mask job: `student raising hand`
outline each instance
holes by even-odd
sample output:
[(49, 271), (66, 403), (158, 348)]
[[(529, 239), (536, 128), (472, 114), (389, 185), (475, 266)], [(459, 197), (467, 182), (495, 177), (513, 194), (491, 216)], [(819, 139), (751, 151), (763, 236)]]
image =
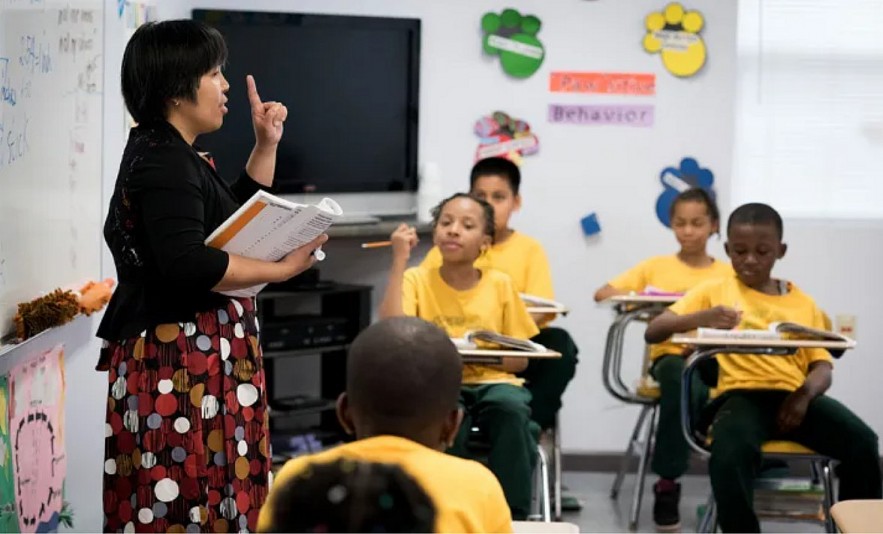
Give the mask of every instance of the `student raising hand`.
[(403, 261), (407, 261), (410, 257), (411, 250), (420, 242), (415, 228), (402, 223), (391, 235), (392, 248), (394, 260)]

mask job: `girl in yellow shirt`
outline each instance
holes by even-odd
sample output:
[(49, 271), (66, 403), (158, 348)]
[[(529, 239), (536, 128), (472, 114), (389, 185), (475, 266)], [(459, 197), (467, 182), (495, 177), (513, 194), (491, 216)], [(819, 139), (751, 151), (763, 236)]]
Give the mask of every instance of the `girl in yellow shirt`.
[[(471, 330), (490, 330), (513, 337), (529, 339), (539, 332), (508, 275), (496, 270), (475, 268), (475, 262), (493, 242), (494, 228), (493, 208), (486, 202), (464, 193), (459, 193), (443, 201), (433, 212), (433, 241), (442, 254), (442, 266), (406, 268), (410, 254), (418, 239), (414, 228), (402, 224), (392, 235), (393, 260), (388, 285), (379, 313), (382, 318), (406, 315), (419, 317), (440, 326), (452, 337), (461, 337)], [(535, 462), (537, 426), (531, 423), (529, 404), (531, 397), (516, 374), (526, 368), (526, 359), (504, 358), (501, 366), (465, 365), (460, 401), (464, 408), (464, 421), (451, 452), (467, 458), (466, 441), (474, 422), (485, 429), (491, 446), (487, 465), (500, 481), (514, 519), (525, 519), (530, 508), (532, 467)]]
[[(681, 249), (676, 254), (652, 257), (613, 279), (596, 292), (595, 300), (599, 302), (615, 295), (644, 291), (649, 288), (674, 293), (682, 293), (702, 282), (734, 275), (729, 263), (719, 261), (707, 253), (707, 242), (710, 236), (719, 232), (719, 211), (712, 197), (704, 189), (692, 188), (679, 194), (671, 205), (671, 225)], [(680, 484), (676, 481), (688, 468), (689, 449), (680, 429), (680, 400), (681, 378), (685, 363), (682, 347), (667, 342), (650, 346), (650, 357), (653, 362), (650, 373), (660, 385), (659, 417), (655, 437), (656, 443), (651, 468), (660, 478), (654, 486), (655, 501), (652, 515), (659, 531), (676, 530), (680, 528), (679, 511)], [(694, 394), (702, 396), (705, 391), (697, 390)], [(697, 389), (701, 388), (700, 382), (696, 380)]]

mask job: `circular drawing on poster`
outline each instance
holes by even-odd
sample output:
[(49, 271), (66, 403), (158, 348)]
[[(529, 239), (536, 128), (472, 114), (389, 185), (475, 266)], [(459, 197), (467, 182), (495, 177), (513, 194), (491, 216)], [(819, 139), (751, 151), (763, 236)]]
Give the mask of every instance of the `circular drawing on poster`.
[(539, 141), (535, 134), (531, 132), (529, 124), (525, 121), (516, 119), (501, 111), (497, 111), (492, 114), (481, 118), (474, 124), (474, 132), (480, 139), (480, 144), (476, 151), (475, 160), (493, 157), (505, 157), (520, 166), (523, 156), (535, 154), (539, 148)]
[(681, 4), (674, 2), (667, 5), (662, 12), (653, 12), (645, 18), (646, 33), (643, 40), (643, 47), (647, 53), (659, 53), (666, 70), (679, 77), (693, 76), (704, 66), (707, 54), (705, 44), (699, 34), (704, 25), (704, 18), (699, 11), (686, 11)]
[(516, 9), (506, 9), (500, 14), (489, 12), (484, 15), (481, 20), (481, 26), (483, 34), (483, 48), (486, 53), (493, 55), (499, 55), (502, 68), (509, 75), (518, 78), (526, 78), (534, 74), (542, 64), (545, 53), (544, 47), (537, 37), (541, 24), (540, 20), (534, 15), (521, 15)]
[(706, 168), (701, 168), (694, 158), (686, 157), (681, 160), (679, 167), (667, 167), (660, 173), (660, 180), (663, 186), (663, 191), (658, 198), (656, 205), (656, 215), (660, 222), (667, 227), (671, 228), (670, 214), (672, 203), (678, 194), (691, 188), (702, 188), (707, 192), (713, 201), (717, 198), (713, 188), (714, 178), (712, 171)]

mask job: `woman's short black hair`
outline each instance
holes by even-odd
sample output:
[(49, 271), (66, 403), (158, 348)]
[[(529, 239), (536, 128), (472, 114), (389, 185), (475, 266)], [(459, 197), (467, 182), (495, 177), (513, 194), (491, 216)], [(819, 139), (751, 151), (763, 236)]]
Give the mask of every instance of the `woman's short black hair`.
[(173, 99), (195, 100), (201, 77), (216, 67), (225, 64), (227, 57), (227, 48), (223, 38), (217, 30), (199, 21), (183, 19), (149, 23), (138, 28), (127, 44), (122, 61), (121, 78), (122, 93), (128, 110), (136, 122), (141, 123), (164, 120), (169, 102)]
[(469, 193), (459, 192), (443, 200), (431, 210), (432, 222), (432, 228), (434, 232), (438, 224), (441, 213), (445, 205), (451, 201), (460, 198), (467, 198), (476, 202), (482, 208), (484, 223), (483, 233), (490, 237), (492, 245), (494, 243), (495, 237), (494, 208), (486, 201)]

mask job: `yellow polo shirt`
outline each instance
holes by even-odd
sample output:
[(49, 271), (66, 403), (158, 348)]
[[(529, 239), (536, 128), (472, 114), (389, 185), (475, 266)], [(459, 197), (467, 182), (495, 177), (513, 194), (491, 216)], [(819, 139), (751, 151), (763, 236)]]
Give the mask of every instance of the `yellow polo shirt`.
[[(467, 332), (477, 330), (489, 330), (505, 335), (528, 340), (539, 332), (509, 276), (495, 269), (482, 269), (480, 281), (471, 289), (460, 291), (449, 286), (442, 278), (438, 268), (425, 268), (421, 266), (408, 269), (404, 274), (403, 285), (403, 310), (406, 315), (415, 316), (431, 322), (444, 329), (451, 338), (463, 337)], [(464, 366), (463, 384), (504, 383), (523, 385), (523, 380), (510, 373), (488, 366), (468, 364)]]
[[(641, 262), (632, 268), (607, 283), (618, 290), (640, 292), (649, 286), (666, 292), (677, 293), (683, 293), (701, 283), (707, 281), (734, 275), (734, 271), (729, 263), (716, 260), (708, 267), (702, 268), (694, 268), (684, 263), (675, 255), (665, 255), (652, 257)], [(682, 354), (685, 348), (666, 342), (650, 345), (650, 357), (652, 361), (665, 354)]]
[[(792, 322), (810, 327), (826, 329), (825, 317), (812, 298), (803, 292), (795, 285), (789, 282), (787, 294), (781, 295), (770, 295), (756, 291), (743, 284), (734, 275), (720, 280), (707, 282), (695, 287), (668, 309), (679, 315), (686, 315), (721, 305), (737, 307), (743, 312), (739, 329), (766, 329), (773, 322)], [(723, 354), (716, 356), (720, 369), (718, 384), (715, 395), (729, 390), (744, 389), (757, 389), (794, 391), (804, 383), (810, 364), (817, 361), (833, 361), (830, 353), (824, 349), (799, 349), (794, 354), (781, 356)]]
[[(548, 299), (554, 299), (554, 291), (548, 258), (542, 245), (536, 240), (515, 230), (505, 241), (492, 245), (475, 263), (475, 268), (486, 269), (494, 269), (504, 272), (510, 276), (518, 292), (532, 295)], [(438, 247), (433, 247), (427, 254), (421, 263), (420, 267), (436, 268), (441, 266), (442, 258)]]
[[(500, 485), (495, 476), (485, 467), (477, 462), (463, 459), (437, 451), (401, 437), (385, 435), (355, 441), (312, 455), (298, 457), (287, 462), (275, 478), (273, 488), (282, 487), (313, 463), (329, 463), (342, 459), (398, 465), (418, 483), (434, 503), (436, 510), (436, 532), (456, 533), (512, 532), (511, 514)], [(285, 506), (284, 502), (275, 502), (277, 493), (271, 490), (259, 516), (258, 531), (265, 532), (271, 527), (272, 510), (277, 506)]]

